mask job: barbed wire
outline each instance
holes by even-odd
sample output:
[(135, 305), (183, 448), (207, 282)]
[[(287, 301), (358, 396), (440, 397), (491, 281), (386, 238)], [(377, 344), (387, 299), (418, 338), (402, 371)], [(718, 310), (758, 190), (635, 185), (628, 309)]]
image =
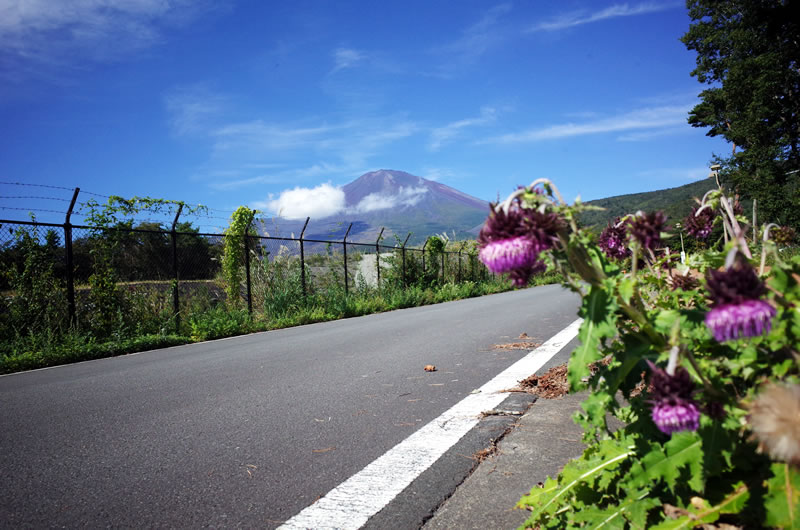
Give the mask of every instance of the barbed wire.
[(69, 188), (61, 186), (48, 185), (42, 184), (36, 184), (16, 182), (12, 182), (0, 181), (0, 185), (14, 185), (19, 186), (38, 187), (74, 191), (74, 188)]
[(40, 209), (28, 208), (14, 207), (0, 206), (0, 209), (9, 210), (26, 211), (31, 212), (52, 213), (63, 214), (67, 213), (64, 211), (53, 210), (47, 209)]
[(34, 196), (0, 196), (0, 199), (26, 199), (49, 200), (53, 200), (57, 201), (70, 202), (69, 199), (60, 198), (56, 197)]

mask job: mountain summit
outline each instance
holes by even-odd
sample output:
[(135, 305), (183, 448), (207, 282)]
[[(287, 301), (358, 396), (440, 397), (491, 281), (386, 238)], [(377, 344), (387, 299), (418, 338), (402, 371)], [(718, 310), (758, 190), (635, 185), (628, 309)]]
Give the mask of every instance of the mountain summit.
[[(336, 214), (318, 218), (312, 217), (305, 235), (305, 239), (332, 240), (341, 239), (349, 224), (353, 224), (348, 241), (375, 241), (381, 228), (385, 227), (384, 236), (387, 242), (392, 241), (392, 234), (403, 240), (408, 233), (412, 233), (409, 244), (421, 244), (429, 236), (445, 232), (452, 237), (454, 232), (457, 238), (474, 238), (478, 228), (484, 222), (489, 211), (489, 203), (440, 183), (401, 171), (383, 169), (363, 174), (355, 180), (339, 188), (344, 195), (343, 208)], [(300, 233), (304, 220), (294, 219), (273, 219), (275, 226), (280, 226), (282, 233)], [(266, 227), (265, 232), (275, 233), (275, 228)]]
[[(485, 217), (488, 207), (488, 203), (459, 191), (451, 187), (401, 171), (382, 169), (366, 173), (354, 181), (342, 187), (348, 208), (365, 211), (372, 211), (392, 207), (410, 208), (416, 206), (427, 209), (435, 209), (436, 205), (459, 204), (467, 208), (480, 209)], [(436, 213), (434, 210), (427, 213)]]
[(382, 169), (367, 173), (343, 187), (347, 209), (347, 216), (371, 226), (378, 230), (382, 227), (388, 228), (386, 234), (393, 233), (402, 238), (409, 232), (413, 233), (411, 241), (418, 243), (430, 235), (445, 232), (452, 236), (453, 232), (460, 238), (474, 236), (473, 230), (484, 222), (489, 210), (488, 203), (446, 185), (401, 171)]

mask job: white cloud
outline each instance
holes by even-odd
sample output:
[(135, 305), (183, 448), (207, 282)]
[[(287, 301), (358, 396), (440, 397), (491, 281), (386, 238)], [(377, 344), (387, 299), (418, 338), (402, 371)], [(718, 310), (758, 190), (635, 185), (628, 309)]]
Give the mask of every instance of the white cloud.
[(345, 123), (334, 125), (323, 124), (312, 126), (296, 126), (281, 124), (268, 123), (261, 120), (254, 120), (249, 122), (233, 123), (220, 127), (210, 133), (215, 138), (214, 149), (217, 153), (227, 151), (286, 152), (316, 146), (334, 133), (341, 134), (342, 130), (352, 128), (352, 123)]
[(278, 216), (289, 219), (302, 219), (307, 217), (322, 218), (335, 214), (343, 210), (345, 206), (345, 195), (343, 190), (333, 186), (329, 183), (325, 183), (313, 188), (296, 187), (292, 189), (281, 192), (277, 199), (252, 204), (256, 207), (265, 207)]
[(227, 105), (227, 98), (210, 90), (207, 85), (199, 83), (193, 85), (178, 87), (170, 91), (164, 98), (165, 105), (168, 113), (170, 126), (176, 134), (181, 135), (203, 133), (207, 131), (214, 119), (221, 115)]
[(446, 62), (435, 75), (443, 77), (451, 77), (455, 71), (473, 63), (479, 59), (490, 50), (496, 47), (506, 38), (506, 34), (498, 27), (498, 22), (501, 17), (511, 11), (512, 7), (510, 3), (503, 3), (495, 6), (486, 11), (479, 21), (465, 29), (459, 38), (442, 46), (435, 51), (445, 56)]
[(383, 209), (408, 206), (412, 206), (418, 203), (429, 190), (424, 187), (411, 188), (401, 187), (397, 194), (391, 194), (373, 193), (364, 197), (353, 210), (355, 213), (363, 213)]
[(336, 72), (343, 69), (354, 67), (359, 63), (363, 61), (366, 57), (364, 53), (354, 49), (344, 48), (339, 48), (334, 51), (333, 55), (335, 64), (332, 73)]
[(672, 127), (668, 127), (644, 131), (634, 132), (622, 135), (617, 138), (619, 141), (626, 142), (636, 142), (647, 141), (655, 138), (685, 133), (688, 130), (683, 126), (676, 126)]
[(686, 123), (689, 106), (665, 106), (640, 109), (612, 117), (579, 123), (566, 123), (531, 129), (517, 133), (511, 133), (486, 139), (478, 143), (491, 144), (507, 144), (526, 143), (594, 134), (652, 129), (657, 129)]
[(565, 14), (548, 21), (537, 24), (529, 28), (529, 32), (546, 31), (555, 31), (614, 18), (641, 15), (670, 9), (681, 6), (680, 4), (669, 2), (648, 2), (636, 5), (622, 4), (616, 4), (596, 12), (588, 14), (584, 11)]
[(460, 120), (435, 129), (431, 133), (431, 140), (428, 147), (432, 151), (438, 151), (441, 146), (460, 134), (461, 130), (469, 127), (485, 125), (494, 121), (496, 113), (495, 109), (490, 107), (485, 107), (481, 109), (481, 115), (478, 117)]
[(709, 167), (698, 166), (693, 168), (657, 168), (639, 172), (637, 176), (652, 180), (665, 180), (694, 181), (701, 180), (709, 177), (710, 171)]
[(6, 67), (13, 71), (31, 73), (36, 70), (35, 65), (44, 65), (58, 69), (72, 66), (84, 68), (87, 62), (114, 60), (127, 53), (151, 46), (161, 40), (164, 28), (188, 23), (201, 13), (220, 6), (207, 0), (130, 0), (124, 1), (102, 0), (1, 0), (0, 5), (0, 47), (9, 58)]
[(355, 206), (347, 208), (344, 190), (327, 183), (311, 188), (298, 187), (282, 191), (276, 199), (270, 194), (268, 200), (252, 202), (251, 207), (268, 210), (277, 216), (289, 219), (302, 219), (308, 217), (317, 218), (323, 218), (340, 213), (356, 214), (391, 208), (397, 208), (414, 205), (421, 201), (429, 190), (424, 187), (401, 187), (396, 194), (382, 193), (373, 193), (366, 196)]

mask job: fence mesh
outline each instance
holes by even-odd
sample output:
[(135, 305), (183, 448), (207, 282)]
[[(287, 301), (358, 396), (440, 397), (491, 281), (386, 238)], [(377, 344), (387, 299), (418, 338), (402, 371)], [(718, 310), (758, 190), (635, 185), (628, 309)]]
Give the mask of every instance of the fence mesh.
[[(276, 226), (269, 236), (248, 236), (240, 268), (242, 281), (237, 290), (226, 289), (221, 271), (226, 237), (221, 234), (201, 234), (187, 223), (177, 225), (175, 232), (155, 223), (143, 223), (136, 227), (100, 228), (0, 220), (0, 291), (3, 295), (0, 310), (0, 328), (4, 335), (14, 334), (23, 326), (36, 325), (65, 328), (72, 324), (101, 337), (114, 333), (163, 333), (169, 331), (190, 332), (190, 315), (227, 303), (232, 292), (240, 306), (272, 319), (298, 307), (311, 296), (321, 300), (367, 289), (424, 286), (478, 279), (486, 273), (474, 254), (453, 250), (435, 253), (428, 250), (376, 244), (377, 234), (360, 232), (358, 240), (323, 240), (321, 236), (344, 237), (348, 227), (342, 224), (309, 226), (302, 241), (299, 237), (303, 227), (285, 227), (291, 230), (280, 237)], [(39, 301), (30, 304), (31, 296)]]

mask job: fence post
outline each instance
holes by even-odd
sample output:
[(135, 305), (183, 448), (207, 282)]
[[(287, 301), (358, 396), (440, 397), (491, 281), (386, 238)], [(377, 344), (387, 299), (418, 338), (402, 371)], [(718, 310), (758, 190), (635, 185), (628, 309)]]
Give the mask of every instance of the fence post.
[(382, 238), (382, 235), (385, 229), (383, 226), (376, 241), (376, 272), (377, 274), (376, 285), (379, 289), (380, 285), (380, 257), (379, 259), (380, 251), (380, 242)]
[(403, 284), (404, 288), (407, 288), (406, 263), (406, 246), (407, 242), (411, 235), (411, 232), (409, 232), (401, 248), (402, 252), (402, 274)]
[(465, 247), (467, 243), (465, 240), (458, 252), (458, 280), (456, 281), (460, 282), (463, 280), (462, 273), (462, 260), (461, 258), (463, 250)]
[(446, 279), (445, 268), (445, 256), (448, 252), (444, 249), (442, 250), (441, 259), (441, 279), (442, 283), (445, 283)]
[(426, 271), (425, 264), (425, 248), (430, 238), (428, 236), (425, 241), (422, 248), (422, 273), (424, 279)]
[(345, 295), (347, 296), (349, 292), (348, 289), (348, 279), (347, 256), (347, 243), (346, 241), (353, 224), (351, 222), (344, 236), (343, 243), (344, 270), (344, 277)]
[(172, 254), (173, 289), (173, 310), (175, 321), (176, 334), (180, 334), (180, 316), (179, 312), (180, 308), (179, 303), (179, 278), (177, 258), (177, 239), (176, 226), (184, 204), (181, 203), (172, 224), (171, 232)]
[(302, 292), (304, 299), (307, 295), (306, 278), (304, 256), (304, 241), (303, 243), (304, 234), (310, 219), (310, 217), (307, 217), (300, 236), (301, 265), (301, 276)]
[(245, 261), (246, 283), (246, 291), (248, 306), (248, 310), (249, 314), (252, 314), (252, 295), (251, 280), (250, 267), (249, 244), (249, 231), (257, 211), (252, 209), (250, 217), (244, 232), (244, 249)]
[(470, 277), (472, 281), (476, 280), (475, 276), (474, 255), (472, 254), (468, 254), (469, 258), (470, 266)]
[(80, 190), (80, 188), (76, 187), (66, 215), (64, 227), (66, 259), (66, 278), (68, 306), (68, 317), (70, 326), (76, 325), (76, 309), (74, 285), (74, 275), (72, 233), (72, 226), (70, 222), (70, 218)]

